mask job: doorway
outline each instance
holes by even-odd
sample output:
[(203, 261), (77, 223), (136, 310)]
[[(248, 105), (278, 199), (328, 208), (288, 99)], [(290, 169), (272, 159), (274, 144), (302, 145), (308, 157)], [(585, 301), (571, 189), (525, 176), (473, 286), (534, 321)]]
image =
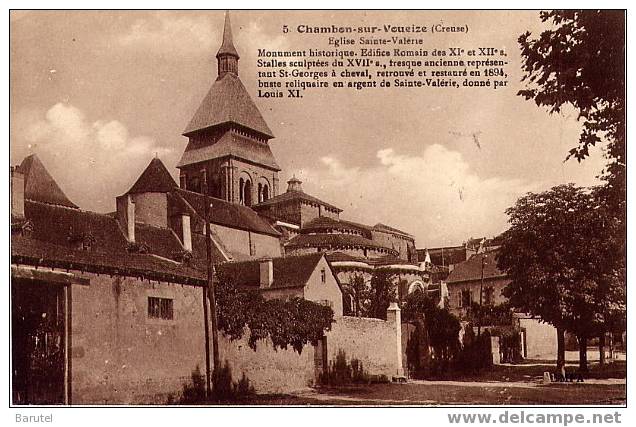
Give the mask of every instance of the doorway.
[(35, 280), (20, 279), (13, 277), (11, 287), (12, 321), (12, 357), (13, 405), (41, 405), (64, 404), (66, 387), (65, 368), (66, 362), (65, 321), (66, 299), (63, 285)]

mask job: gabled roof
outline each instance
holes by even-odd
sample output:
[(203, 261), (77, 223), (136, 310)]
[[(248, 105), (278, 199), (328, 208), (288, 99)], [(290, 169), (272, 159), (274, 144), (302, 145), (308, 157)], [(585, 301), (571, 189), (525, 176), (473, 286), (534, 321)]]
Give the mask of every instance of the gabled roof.
[[(267, 220), (261, 217), (253, 210), (246, 206), (240, 205), (216, 198), (207, 196), (207, 198), (211, 205), (209, 212), (209, 216), (210, 222), (216, 224), (238, 229), (246, 230), (277, 237), (281, 234), (275, 230)], [(172, 193), (182, 198), (188, 205), (192, 207), (201, 218), (205, 218), (205, 196), (202, 194), (178, 188)]]
[(274, 138), (273, 134), (239, 78), (232, 73), (225, 73), (215, 81), (183, 133), (184, 136), (189, 136), (195, 132), (228, 123), (234, 123), (257, 132), (267, 139)]
[(446, 283), (473, 281), (481, 281), (482, 259), (484, 262), (483, 267), (484, 279), (501, 278), (506, 277), (506, 274), (497, 268), (497, 264), (496, 259), (498, 251), (496, 250), (486, 252), (473, 255), (467, 260), (461, 263), (457, 264), (447, 277)]
[(342, 209), (336, 207), (302, 191), (288, 191), (286, 192), (262, 202), (255, 206), (256, 210), (260, 207), (273, 206), (273, 205), (286, 203), (297, 200), (312, 204), (321, 205), (337, 212), (342, 212)]
[(153, 158), (149, 164), (127, 193), (128, 194), (153, 192), (164, 193), (168, 193), (178, 186), (162, 161), (157, 158)]
[[(30, 223), (31, 232), (26, 236), (12, 235), (12, 262), (61, 268), (76, 268), (88, 271), (141, 276), (158, 280), (167, 280), (183, 283), (201, 284), (205, 277), (205, 242), (201, 242), (202, 236), (193, 233), (193, 262), (189, 265), (174, 260), (183, 250), (179, 239), (171, 230), (147, 225), (136, 224), (136, 241), (147, 248), (147, 253), (131, 252), (128, 243), (116, 218), (111, 215), (95, 213), (37, 202), (25, 201), (25, 217)], [(213, 245), (212, 257), (214, 262), (224, 261), (223, 257)], [(90, 249), (86, 250), (81, 248), (81, 241), (90, 241)]]
[(221, 158), (230, 156), (257, 163), (277, 171), (281, 170), (280, 166), (278, 165), (268, 144), (254, 141), (244, 136), (231, 132), (227, 132), (214, 143), (207, 145), (196, 145), (190, 141), (177, 166), (178, 168), (188, 165), (206, 161), (215, 158)]
[(36, 155), (32, 154), (24, 159), (17, 170), (24, 175), (24, 183), (25, 187), (24, 191), (25, 199), (32, 200), (53, 205), (63, 206), (78, 209), (77, 205), (70, 201)]
[(466, 261), (467, 257), (467, 249), (463, 246), (453, 246), (451, 247), (445, 247), (422, 249), (417, 249), (418, 261), (421, 262), (425, 261), (426, 251), (428, 250), (432, 265), (442, 266), (455, 265)]
[[(301, 288), (305, 286), (323, 255), (322, 253), (312, 253), (314, 254), (281, 257), (273, 258), (273, 282), (270, 288)], [(229, 262), (217, 265), (217, 270), (220, 274), (224, 275), (232, 279), (237, 286), (251, 287), (258, 288), (260, 281), (260, 260), (251, 260), (240, 262)]]

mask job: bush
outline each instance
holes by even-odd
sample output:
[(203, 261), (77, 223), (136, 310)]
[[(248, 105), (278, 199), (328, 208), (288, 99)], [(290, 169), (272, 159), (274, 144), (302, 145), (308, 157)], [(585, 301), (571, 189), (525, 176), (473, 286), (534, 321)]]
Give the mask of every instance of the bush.
[(319, 382), (323, 385), (336, 386), (346, 385), (356, 383), (368, 383), (370, 379), (369, 375), (364, 369), (362, 363), (358, 360), (354, 358), (348, 364), (346, 354), (343, 349), (339, 349), (334, 361), (331, 361), (319, 378)]
[(464, 345), (454, 360), (454, 366), (457, 371), (464, 373), (475, 373), (485, 369), (489, 369), (493, 367), (491, 341), (491, 336), (488, 330), (476, 338), (472, 332), (472, 327), (469, 327), (464, 337)]
[(183, 385), (183, 391), (182, 396), (180, 402), (182, 404), (199, 404), (205, 402), (205, 378), (201, 373), (198, 364), (191, 374), (191, 383), (187, 383)]

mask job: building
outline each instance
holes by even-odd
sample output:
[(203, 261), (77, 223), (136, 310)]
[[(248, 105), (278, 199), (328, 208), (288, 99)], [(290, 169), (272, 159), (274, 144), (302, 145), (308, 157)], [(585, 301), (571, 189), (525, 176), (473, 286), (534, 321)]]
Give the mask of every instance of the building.
[[(468, 316), (470, 307), (477, 304), (493, 307), (506, 303), (507, 299), (503, 293), (504, 289), (511, 281), (506, 274), (497, 268), (497, 261), (498, 245), (490, 243), (487, 247), (496, 249), (483, 250), (479, 253), (473, 255), (466, 261), (456, 264), (446, 279), (446, 285), (448, 289), (448, 307), (450, 311), (464, 321)], [(514, 313), (509, 326), (520, 331), (520, 340), (521, 354), (524, 358), (539, 359), (550, 359), (556, 357), (556, 329), (551, 325), (544, 323), (538, 318), (522, 313)], [(481, 325), (487, 328), (493, 325)]]
[(343, 315), (342, 302), (342, 293), (338, 282), (332, 270), (323, 253), (313, 253), (313, 254), (244, 261), (223, 263), (218, 266), (218, 274), (226, 277), (230, 277), (234, 285), (250, 289), (258, 289), (265, 298), (279, 299), (302, 298), (329, 306), (333, 309), (334, 315), (339, 317)]
[(249, 206), (278, 195), (278, 173), (280, 169), (267, 142), (274, 136), (239, 78), (239, 54), (234, 46), (229, 16), (226, 14), (222, 44), (216, 55), (218, 66), (218, 76), (189, 123), (183, 133), (188, 139), (188, 144), (182, 157), (177, 166), (180, 170), (180, 185), (182, 189), (206, 194), (233, 203)]
[[(332, 306), (337, 320), (317, 346), (306, 345), (301, 354), (288, 350), (275, 350), (269, 341), (260, 342), (255, 352), (245, 339), (233, 341), (220, 334), (219, 351), (237, 376), (246, 375), (259, 392), (284, 392), (310, 386), (340, 351), (363, 362), (370, 375), (401, 376), (402, 366), (400, 308), (394, 304), (389, 307), (386, 320), (343, 317), (343, 299), (338, 274), (330, 265), (328, 248), (318, 245), (308, 252), (287, 250), (285, 244), (310, 234), (302, 226), (328, 218), (338, 221), (340, 210), (303, 193), (300, 183), (291, 179), (288, 204), (278, 194), (278, 166), (267, 143), (273, 136), (238, 77), (238, 54), (233, 45), (229, 18), (226, 14), (222, 45), (217, 54), (219, 76), (184, 132), (189, 141), (180, 163), (179, 185), (159, 159), (152, 159), (127, 192), (115, 198), (115, 211), (105, 214), (85, 211), (69, 200), (35, 154), (11, 170), (11, 255), (13, 403), (18, 404), (92, 404), (160, 403), (177, 400), (185, 385), (206, 366), (205, 329), (207, 246), (211, 247), (211, 262), (242, 286), (257, 289), (267, 298), (300, 297)], [(414, 251), (413, 237), (380, 224), (374, 227), (360, 226), (362, 242), (370, 259), (389, 255), (384, 266), (406, 265)], [(210, 241), (206, 241), (206, 227), (210, 225)]]

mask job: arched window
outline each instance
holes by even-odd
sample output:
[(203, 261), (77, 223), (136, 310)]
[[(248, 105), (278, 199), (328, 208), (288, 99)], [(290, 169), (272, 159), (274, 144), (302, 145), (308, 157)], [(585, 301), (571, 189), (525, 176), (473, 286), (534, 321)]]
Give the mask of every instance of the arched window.
[(263, 200), (263, 196), (262, 189), (263, 191), (262, 185), (263, 184), (259, 183), (257, 189), (257, 195), (258, 203), (262, 202)]
[(426, 289), (424, 285), (421, 281), (417, 280), (410, 284), (408, 290), (408, 294), (410, 294), (416, 291), (419, 291), (424, 292)]
[(244, 191), (245, 183), (243, 178), (240, 178), (239, 181), (239, 203), (241, 204), (245, 204), (244, 201)]
[(243, 198), (245, 206), (251, 206), (252, 204), (252, 185), (250, 180), (246, 180), (244, 186), (244, 194)]
[(264, 184), (262, 188), (262, 201), (265, 201), (269, 199), (269, 189), (267, 184)]

